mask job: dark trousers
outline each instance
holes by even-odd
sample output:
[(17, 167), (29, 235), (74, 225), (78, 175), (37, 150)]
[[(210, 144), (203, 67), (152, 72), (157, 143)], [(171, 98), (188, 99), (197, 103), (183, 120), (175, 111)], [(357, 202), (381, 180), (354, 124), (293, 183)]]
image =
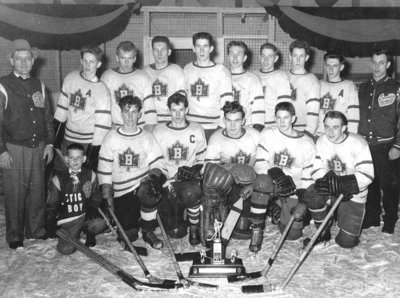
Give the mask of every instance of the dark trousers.
[[(385, 213), (383, 219), (386, 224), (394, 226), (398, 219), (399, 187), (399, 159), (395, 160), (389, 160), (388, 153), (393, 144), (382, 144), (378, 145), (370, 146), (371, 155), (373, 160), (375, 176), (373, 182), (369, 185), (366, 206), (366, 211), (364, 220), (364, 224), (370, 224), (379, 225), (381, 212), (382, 212), (381, 203), (382, 200), (383, 209)], [(381, 189), (383, 193), (383, 197), (381, 194)]]
[(140, 226), (139, 224), (140, 212), (140, 203), (139, 199), (136, 194), (136, 190), (125, 194), (120, 197), (114, 198), (114, 208), (115, 214), (118, 220), (122, 226), (129, 238), (132, 240), (130, 236), (131, 233), (136, 234), (138, 233), (131, 230), (138, 230)]
[(39, 238), (45, 235), (44, 222), (45, 196), (45, 161), (43, 160), (44, 142), (35, 148), (29, 148), (6, 143), (7, 151), (11, 154), (13, 161), (10, 169), (3, 169), (3, 177), (5, 196), (6, 235), (7, 242), (23, 241), (24, 237), (29, 238)]

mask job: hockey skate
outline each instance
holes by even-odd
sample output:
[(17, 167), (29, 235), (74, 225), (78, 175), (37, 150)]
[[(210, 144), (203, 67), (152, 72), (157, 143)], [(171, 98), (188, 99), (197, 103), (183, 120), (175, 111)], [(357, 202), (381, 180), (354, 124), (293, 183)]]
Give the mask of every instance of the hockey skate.
[(147, 231), (142, 231), (143, 236), (143, 240), (151, 245), (152, 248), (160, 250), (163, 246), (163, 242), (155, 235), (153, 231), (145, 232)]
[(200, 242), (200, 230), (198, 225), (190, 225), (189, 236), (189, 241), (190, 245), (195, 246), (199, 244)]
[(262, 243), (263, 239), (263, 232), (264, 230), (260, 227), (251, 227), (252, 231), (252, 236), (251, 241), (249, 246), (249, 250), (252, 252), (258, 252), (261, 248)]

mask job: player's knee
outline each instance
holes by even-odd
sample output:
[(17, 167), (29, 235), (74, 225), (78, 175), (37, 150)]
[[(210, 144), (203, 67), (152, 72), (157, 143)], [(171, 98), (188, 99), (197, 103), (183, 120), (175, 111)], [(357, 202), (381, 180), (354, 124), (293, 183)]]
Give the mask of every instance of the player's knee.
[(257, 176), (253, 184), (253, 192), (251, 198), (251, 202), (258, 205), (268, 206), (267, 205), (270, 197), (274, 190), (274, 185), (270, 176), (265, 174), (262, 174)]
[(183, 203), (186, 208), (192, 208), (197, 206), (200, 204), (203, 193), (199, 180), (192, 180), (194, 181), (183, 182), (179, 188), (177, 195), (178, 195), (180, 199)]
[(69, 255), (75, 252), (76, 250), (72, 245), (66, 244), (64, 245), (58, 245), (57, 248), (60, 253), (64, 255)]
[[(291, 227), (286, 237), (287, 240), (296, 240), (303, 236), (302, 230), (301, 228), (293, 227)], [(278, 226), (281, 233), (285, 230), (286, 226), (287, 225), (281, 222), (280, 222)]]
[(315, 192), (314, 183), (307, 188), (305, 195), (305, 199), (307, 207), (312, 210), (321, 209), (326, 205), (326, 196), (317, 194), (316, 190)]
[(352, 248), (358, 245), (360, 241), (358, 236), (352, 235), (347, 233), (341, 229), (340, 228), (339, 232), (335, 238), (335, 242), (340, 246), (344, 248)]

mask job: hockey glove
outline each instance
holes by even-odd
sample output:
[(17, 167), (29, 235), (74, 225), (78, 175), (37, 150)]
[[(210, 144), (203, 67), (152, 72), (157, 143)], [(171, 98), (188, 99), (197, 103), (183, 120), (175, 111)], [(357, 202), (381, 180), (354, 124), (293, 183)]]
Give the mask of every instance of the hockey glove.
[(200, 176), (200, 172), (203, 166), (204, 165), (198, 164), (196, 164), (191, 167), (185, 166), (179, 167), (178, 170), (177, 176), (177, 180), (183, 182), (190, 181), (196, 178), (199, 178)]
[(270, 169), (269, 168), (268, 172), (277, 188), (277, 192), (278, 196), (283, 197), (287, 197), (294, 194), (295, 192), (296, 187), (291, 176), (287, 175), (285, 175), (283, 171), (279, 168), (275, 167)]
[(296, 189), (295, 194), (296, 194), (298, 198), (298, 202), (301, 203), (305, 203), (305, 197), (306, 189), (302, 188), (300, 189)]
[(290, 214), (294, 216), (295, 221), (302, 221), (306, 213), (307, 209), (307, 207), (305, 203), (298, 203), (298, 204), (290, 209)]

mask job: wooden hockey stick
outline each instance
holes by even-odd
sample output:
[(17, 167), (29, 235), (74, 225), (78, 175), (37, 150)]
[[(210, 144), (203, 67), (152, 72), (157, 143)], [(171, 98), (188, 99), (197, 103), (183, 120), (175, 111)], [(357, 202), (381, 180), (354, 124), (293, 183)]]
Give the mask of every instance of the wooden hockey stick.
[(186, 286), (196, 286), (208, 288), (218, 288), (218, 286), (216, 285), (208, 284), (206, 283), (196, 282), (184, 277), (180, 268), (179, 264), (176, 259), (172, 245), (168, 236), (166, 232), (163, 224), (159, 214), (157, 212), (157, 220), (168, 249), (170, 253), (172, 262), (177, 275), (181, 283)]
[(223, 227), (221, 231), (221, 239), (225, 247), (228, 243), (234, 229), (240, 216), (243, 209), (243, 203), (244, 199), (241, 195), (240, 197), (233, 205), (223, 225)]

